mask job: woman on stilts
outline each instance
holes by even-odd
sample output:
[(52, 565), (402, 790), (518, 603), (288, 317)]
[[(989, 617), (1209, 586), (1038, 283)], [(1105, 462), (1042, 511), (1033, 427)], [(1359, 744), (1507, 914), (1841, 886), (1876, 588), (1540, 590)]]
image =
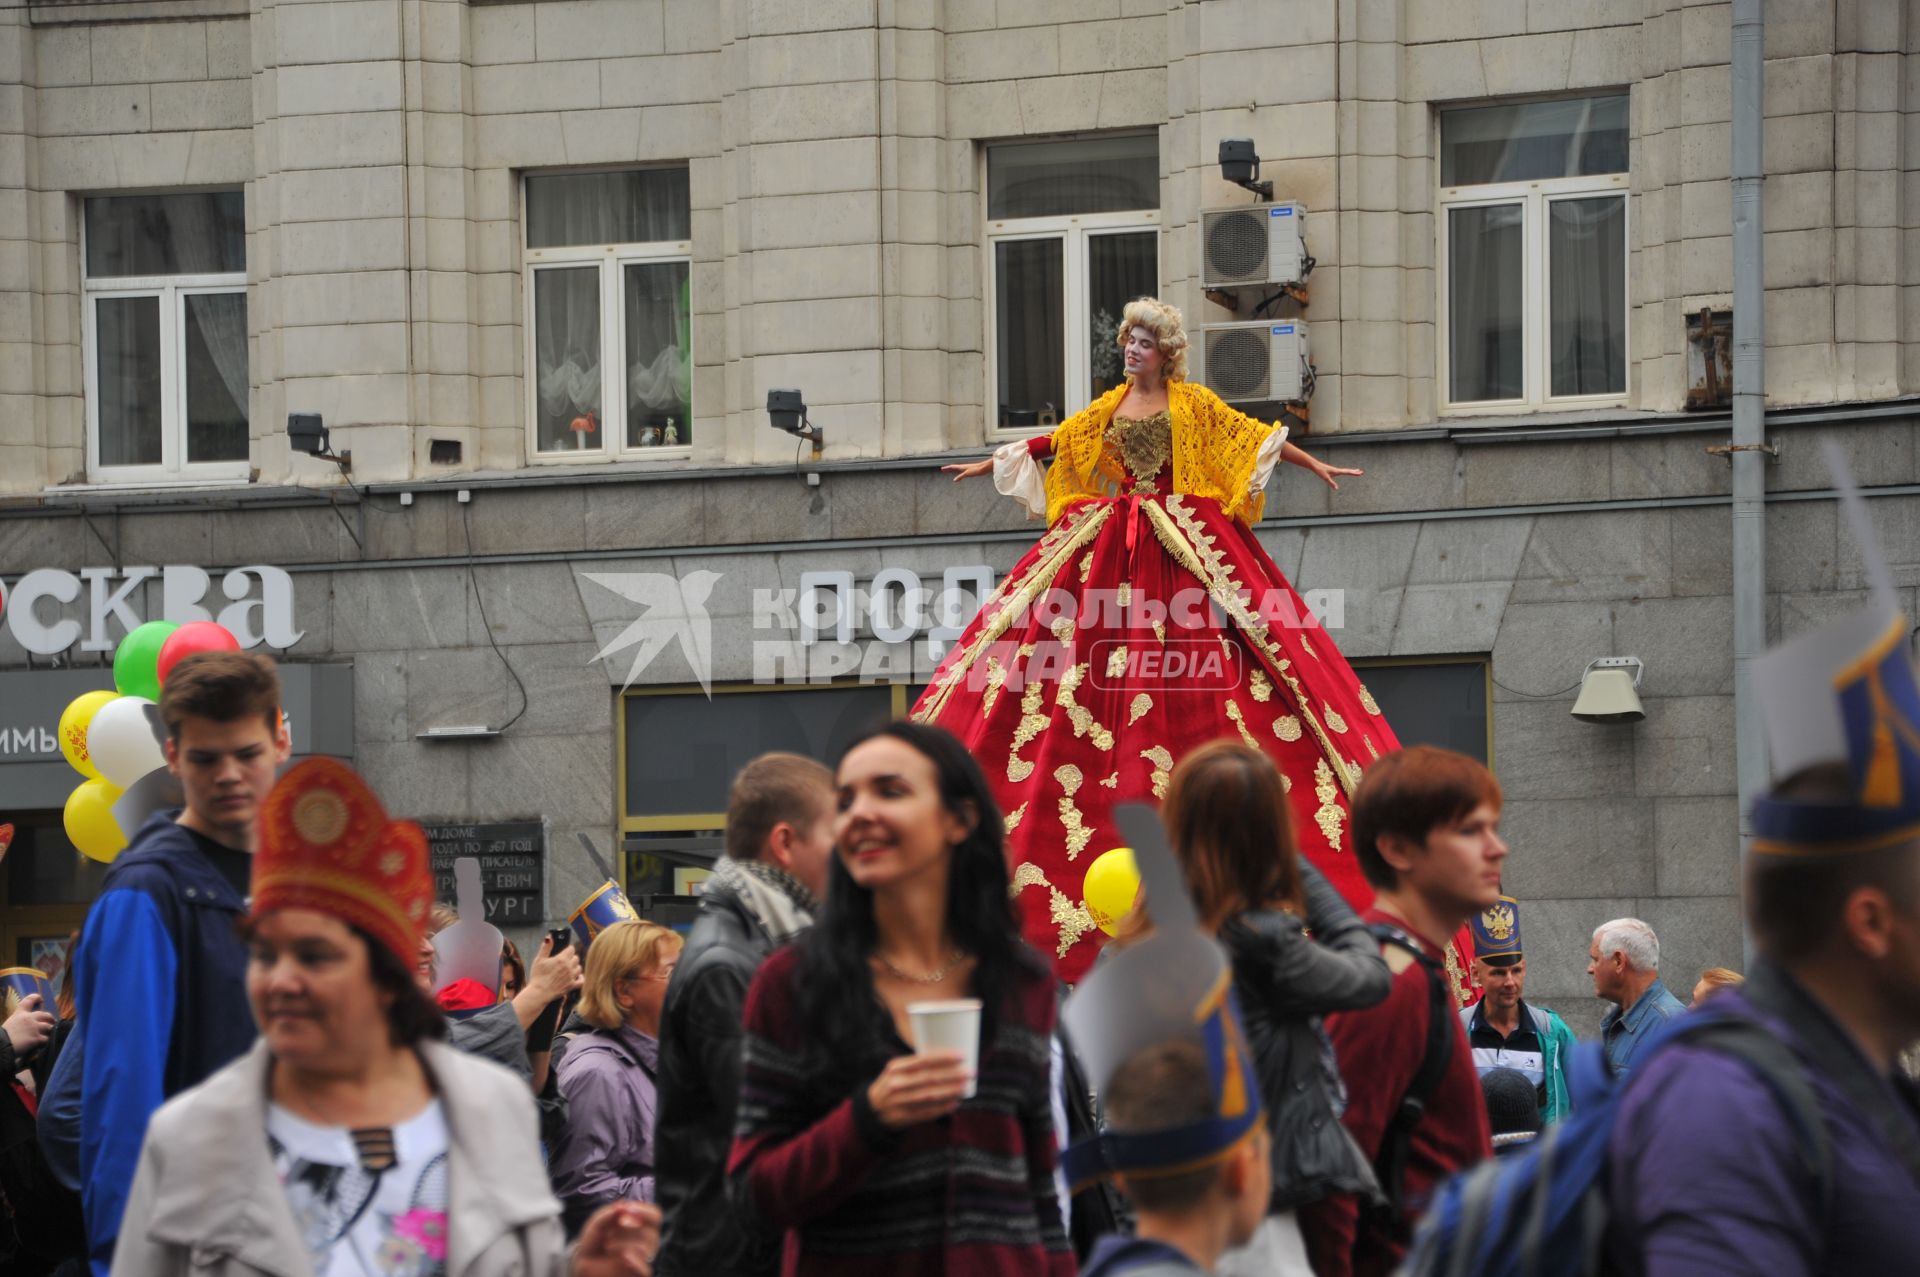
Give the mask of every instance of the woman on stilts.
[[(992, 474), (997, 489), (1047, 517), (1048, 530), (987, 599), (914, 708), (913, 717), (954, 731), (982, 763), (1003, 809), (1026, 937), (1054, 959), (1060, 976), (1076, 981), (1097, 954), (1097, 931), (1081, 900), (1081, 881), (1094, 856), (1118, 843), (1107, 817), (1116, 802), (1162, 799), (1175, 762), (1204, 743), (1234, 736), (1272, 756), (1281, 772), (1305, 853), (1357, 909), (1372, 900), (1349, 845), (1349, 798), (1365, 765), (1399, 745), (1381, 710), (1254, 535), (1273, 468), (1284, 460), (1333, 487), (1362, 471), (1329, 465), (1288, 442), (1288, 427), (1252, 420), (1185, 376), (1188, 341), (1179, 310), (1156, 299), (1130, 302), (1118, 331), (1127, 380), (1048, 434), (1008, 444), (980, 462), (945, 467), (957, 480)], [(1458, 996), (1467, 998), (1470, 951), (1463, 936), (1447, 963)]]

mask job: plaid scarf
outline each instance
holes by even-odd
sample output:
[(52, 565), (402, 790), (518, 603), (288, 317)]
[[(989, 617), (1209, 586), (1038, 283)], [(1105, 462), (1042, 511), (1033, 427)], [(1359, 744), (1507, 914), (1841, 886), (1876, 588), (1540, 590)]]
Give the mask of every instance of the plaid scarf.
[(741, 862), (722, 855), (715, 865), (712, 881), (729, 890), (772, 937), (776, 943), (784, 943), (811, 924), (820, 904), (811, 891), (790, 873), (771, 863), (757, 860)]

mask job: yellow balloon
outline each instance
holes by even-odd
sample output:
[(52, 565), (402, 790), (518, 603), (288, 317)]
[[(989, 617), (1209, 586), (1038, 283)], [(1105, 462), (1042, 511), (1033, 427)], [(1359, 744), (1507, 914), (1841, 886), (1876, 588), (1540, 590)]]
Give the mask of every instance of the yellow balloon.
[(123, 792), (102, 779), (94, 778), (84, 782), (74, 790), (67, 801), (64, 812), (64, 828), (71, 842), (87, 857), (103, 863), (111, 863), (129, 842), (113, 817), (112, 808)]
[(1111, 936), (1132, 910), (1141, 883), (1132, 848), (1116, 847), (1103, 853), (1092, 862), (1086, 873), (1083, 885), (1083, 900), (1089, 915), (1101, 930)]
[(62, 713), (58, 728), (60, 749), (67, 761), (86, 778), (93, 779), (100, 775), (88, 752), (87, 734), (93, 718), (102, 707), (117, 697), (118, 693), (111, 690), (99, 690), (84, 693), (74, 699)]

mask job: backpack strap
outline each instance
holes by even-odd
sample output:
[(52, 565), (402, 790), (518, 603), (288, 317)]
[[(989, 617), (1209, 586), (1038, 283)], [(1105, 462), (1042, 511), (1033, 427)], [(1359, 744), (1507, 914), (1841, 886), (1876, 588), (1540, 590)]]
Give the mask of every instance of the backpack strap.
[(1452, 994), (1441, 965), (1412, 937), (1392, 924), (1372, 923), (1368, 929), (1382, 945), (1394, 945), (1407, 953), (1423, 968), (1428, 982), (1429, 1006), (1426, 1040), (1421, 1061), (1385, 1130), (1375, 1164), (1375, 1173), (1386, 1199), (1389, 1227), (1403, 1241), (1408, 1234), (1405, 1205), (1405, 1172), (1409, 1158), (1412, 1133), (1425, 1117), (1427, 1103), (1451, 1063), (1455, 1021)]

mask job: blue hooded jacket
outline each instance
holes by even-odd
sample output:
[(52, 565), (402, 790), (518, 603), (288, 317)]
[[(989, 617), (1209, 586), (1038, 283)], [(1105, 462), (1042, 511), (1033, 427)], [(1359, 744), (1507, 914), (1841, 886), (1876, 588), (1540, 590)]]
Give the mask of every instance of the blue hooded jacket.
[(201, 1081), (248, 1050), (257, 1033), (245, 990), (247, 949), (235, 926), (246, 907), (243, 895), (220, 869), (201, 838), (176, 822), (178, 810), (153, 815), (110, 868), (87, 918), (73, 968), (82, 1052), (80, 1158), (81, 1188), (93, 1271), (104, 1277), (109, 1267), (149, 1118), (164, 1100)]

